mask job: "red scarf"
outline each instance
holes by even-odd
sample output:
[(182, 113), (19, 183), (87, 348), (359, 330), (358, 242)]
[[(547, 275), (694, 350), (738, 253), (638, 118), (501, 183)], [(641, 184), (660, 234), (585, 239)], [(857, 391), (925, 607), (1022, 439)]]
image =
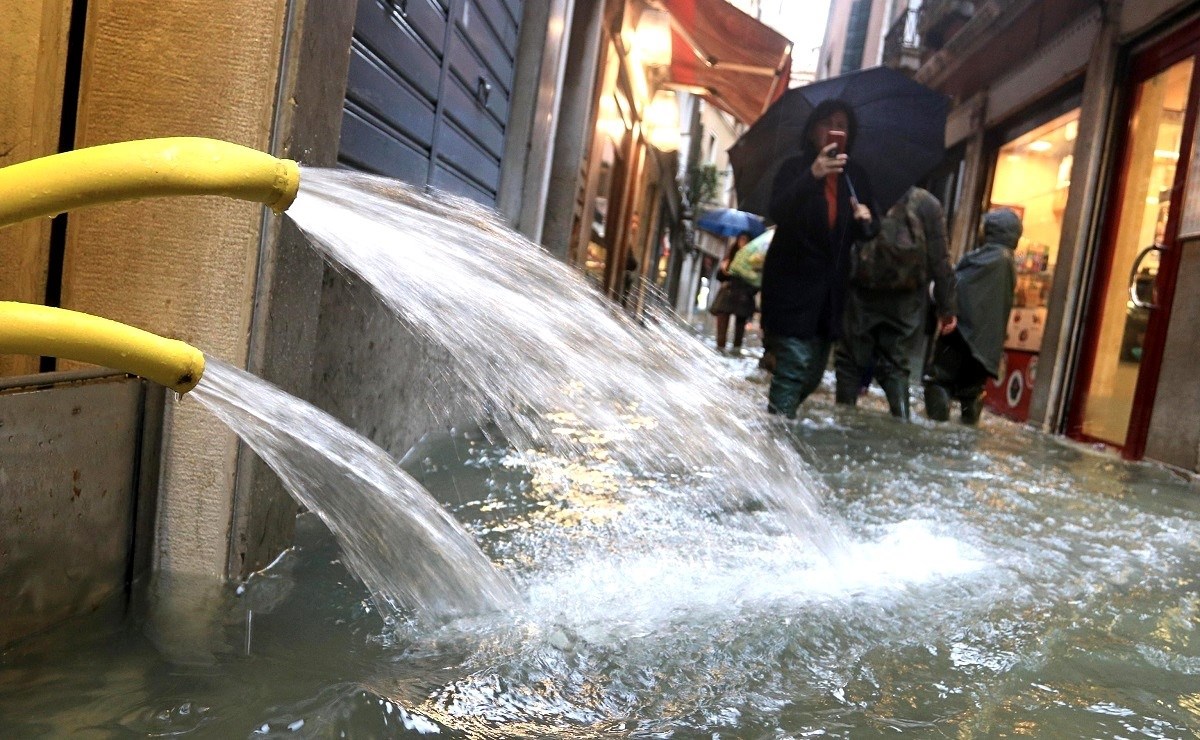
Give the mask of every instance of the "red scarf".
[(825, 179), (825, 196), (827, 203), (827, 212), (830, 229), (835, 226), (837, 217), (837, 179), (836, 175), (827, 175)]

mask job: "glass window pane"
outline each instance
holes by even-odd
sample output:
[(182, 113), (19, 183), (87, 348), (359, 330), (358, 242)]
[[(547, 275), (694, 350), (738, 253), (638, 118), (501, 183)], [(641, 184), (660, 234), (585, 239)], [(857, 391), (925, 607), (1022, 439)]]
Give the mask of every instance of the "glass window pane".
[[(1007, 143), (1000, 149), (991, 194), (991, 207), (1009, 206), (1021, 214), (1024, 231), (1015, 253), (1018, 275), (1014, 308), (1036, 311), (1039, 318), (1044, 318), (1054, 267), (1056, 263), (1063, 224), (1063, 215), (1069, 193), (1071, 168), (1080, 115), (1079, 109), (1075, 109)], [(1040, 344), (1040, 331), (1035, 343), (1026, 342), (1021, 348), (1037, 349)]]

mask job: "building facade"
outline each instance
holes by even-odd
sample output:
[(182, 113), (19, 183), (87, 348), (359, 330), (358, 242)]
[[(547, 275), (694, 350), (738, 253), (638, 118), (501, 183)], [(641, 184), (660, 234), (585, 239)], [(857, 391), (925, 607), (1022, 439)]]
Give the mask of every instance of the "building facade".
[(899, 67), (911, 65), (908, 52), (914, 48), (915, 22), (922, 0), (834, 0), (830, 4), (824, 41), (819, 55), (816, 78), (823, 79), (852, 71), (882, 65), (886, 54), (890, 57), (887, 66)]
[[(927, 183), (947, 203), (954, 250), (961, 253), (975, 240), (981, 212), (1004, 205), (1020, 212), (1026, 230), (1017, 251), (1018, 288), (1010, 321), (1003, 377), (989, 388), (988, 404), (997, 412), (1136, 459), (1148, 457), (1190, 472), (1200, 470), (1200, 382), (1189, 369), (1191, 346), (1200, 329), (1200, 200), (1196, 118), (1200, 97), (1195, 71), (1200, 52), (1200, 12), (1185, 2), (1087, 2), (1083, 0), (992, 0), (979, 4), (925, 0), (915, 17), (918, 64), (910, 67), (916, 80), (948, 94), (953, 102), (946, 133), (947, 160)], [(901, 56), (880, 54), (879, 62), (904, 67)], [(909, 21), (894, 13), (891, 28)], [(845, 44), (830, 36), (826, 50)]]

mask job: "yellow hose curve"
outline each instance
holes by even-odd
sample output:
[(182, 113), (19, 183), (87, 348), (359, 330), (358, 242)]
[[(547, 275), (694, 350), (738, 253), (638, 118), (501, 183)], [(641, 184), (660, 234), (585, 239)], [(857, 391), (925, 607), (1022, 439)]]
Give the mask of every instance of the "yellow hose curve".
[(182, 393), (189, 391), (200, 381), (205, 365), (204, 355), (201, 351), (181, 341), (167, 338), (111, 320), (84, 313), (57, 308), (13, 302), (0, 301), (0, 353), (51, 356), (92, 363), (143, 377)]
[(290, 207), (299, 188), (299, 164), (232, 143), (207, 138), (177, 137), (124, 142), (91, 147), (44, 157), (0, 168), (0, 227), (35, 217), (48, 216), (95, 204), (149, 197), (184, 195), (221, 195), (265, 204), (279, 214)]

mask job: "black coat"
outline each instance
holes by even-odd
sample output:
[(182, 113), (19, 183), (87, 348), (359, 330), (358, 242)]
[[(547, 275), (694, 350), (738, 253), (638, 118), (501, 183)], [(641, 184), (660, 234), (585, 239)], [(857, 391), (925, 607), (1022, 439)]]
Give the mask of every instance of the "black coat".
[[(762, 326), (772, 336), (836, 339), (841, 336), (843, 308), (846, 294), (851, 247), (857, 239), (868, 238), (878, 232), (877, 213), (870, 182), (864, 170), (851, 161), (838, 179), (838, 214), (833, 229), (829, 226), (823, 179), (814, 178), (810, 168), (816, 153), (810, 152), (785, 160), (773, 184), (769, 215), (778, 226), (764, 262), (761, 294)], [(860, 201), (872, 209), (873, 219), (869, 225), (853, 219), (847, 176), (851, 181)]]
[(1009, 314), (1013, 303), (1016, 275), (1013, 254), (1022, 232), (1022, 223), (1013, 211), (1005, 209), (988, 212), (983, 218), (984, 232), (983, 243), (962, 258), (956, 268), (959, 307), (958, 330), (969, 346), (973, 355), (993, 378), (998, 378), (999, 365), (1003, 350)]

